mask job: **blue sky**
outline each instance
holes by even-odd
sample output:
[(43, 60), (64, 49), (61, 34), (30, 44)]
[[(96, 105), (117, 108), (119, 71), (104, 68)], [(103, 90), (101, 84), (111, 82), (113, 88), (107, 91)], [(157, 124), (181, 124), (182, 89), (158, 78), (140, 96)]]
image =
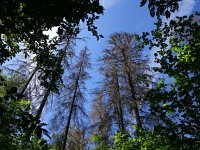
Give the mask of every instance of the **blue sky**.
[[(86, 96), (87, 100), (86, 107), (87, 112), (91, 112), (91, 105), (92, 95), (90, 94), (94, 88), (98, 86), (97, 82), (101, 80), (101, 76), (98, 70), (98, 64), (97, 60), (101, 55), (103, 49), (107, 47), (107, 41), (109, 35), (115, 32), (121, 32), (125, 31), (127, 32), (140, 34), (145, 31), (149, 31), (154, 28), (154, 23), (156, 20), (149, 15), (149, 11), (146, 6), (144, 7), (140, 7), (140, 0), (100, 0), (105, 9), (104, 15), (100, 16), (100, 19), (95, 22), (95, 24), (98, 28), (98, 33), (103, 35), (105, 37), (97, 41), (95, 37), (87, 31), (86, 26), (82, 24), (83, 31), (79, 35), (79, 37), (87, 37), (86, 42), (78, 42), (77, 49), (83, 48), (87, 45), (88, 49), (90, 50), (91, 56), (92, 69), (88, 70), (92, 78), (87, 81), (86, 88), (87, 86)], [(192, 13), (192, 11), (199, 11), (200, 7), (200, 0), (183, 0), (181, 4), (180, 3), (180, 8), (178, 12), (173, 15), (171, 19), (174, 19), (176, 15), (188, 15)], [(45, 32), (52, 37), (56, 33), (57, 29), (56, 27), (49, 31)], [(52, 114), (50, 113), (44, 118), (46, 123), (50, 119)], [(151, 58), (153, 56), (151, 52), (148, 53)]]
[[(127, 32), (140, 34), (145, 31), (149, 31), (154, 28), (154, 23), (157, 21), (149, 15), (149, 11), (147, 7), (140, 7), (140, 0), (100, 0), (105, 9), (104, 15), (100, 16), (100, 19), (95, 22), (95, 24), (98, 28), (98, 33), (103, 35), (105, 37), (97, 41), (95, 37), (89, 32), (84, 24), (80, 24), (83, 29), (79, 35), (79, 39), (85, 37), (87, 41), (83, 42), (78, 41), (76, 51), (78, 51), (86, 46), (87, 46), (91, 55), (90, 60), (91, 58), (92, 69), (88, 70), (92, 78), (87, 81), (86, 85), (87, 91), (85, 91), (87, 102), (85, 106), (87, 112), (89, 113), (91, 110), (91, 105), (92, 97), (91, 93), (94, 88), (98, 86), (97, 82), (101, 81), (101, 76), (98, 70), (99, 66), (97, 60), (102, 54), (102, 50), (107, 47), (107, 42), (109, 35), (115, 32), (121, 32), (125, 31)], [(200, 1), (196, 0), (183, 0), (183, 2), (181, 3), (179, 11), (173, 15), (171, 19), (173, 19), (177, 15), (188, 15), (195, 11), (199, 10), (200, 6)], [(50, 34), (51, 38), (56, 33), (57, 29), (55, 26), (51, 31), (47, 31), (47, 34)], [(52, 113), (48, 113), (48, 114), (44, 116), (44, 121), (48, 123), (51, 117), (52, 117)], [(153, 52), (148, 51), (149, 56), (153, 61)]]
[[(92, 95), (90, 94), (95, 87), (98, 87), (98, 84), (95, 82), (101, 81), (101, 76), (99, 71), (98, 70), (99, 65), (98, 64), (97, 59), (101, 56), (102, 52), (102, 50), (106, 48), (107, 46), (107, 42), (109, 35), (115, 32), (122, 32), (124, 31), (132, 33), (136, 33), (140, 34), (144, 31), (151, 31), (149, 30), (153, 28), (153, 23), (155, 20), (151, 17), (150, 16), (148, 10), (144, 8), (139, 7), (139, 0), (135, 3), (134, 0), (102, 0), (102, 3), (105, 9), (103, 17), (102, 15), (99, 20), (95, 22), (95, 23), (98, 28), (98, 33), (103, 35), (105, 37), (104, 38), (97, 41), (95, 37), (92, 37), (91, 33), (88, 32), (85, 26), (83, 27), (84, 29), (79, 36), (80, 37), (87, 37), (89, 38), (86, 43), (87, 47), (89, 48), (91, 55), (90, 59), (91, 57), (92, 68), (89, 72), (92, 77), (91, 79), (87, 81), (87, 86), (86, 84), (87, 89), (86, 93), (88, 102), (87, 102), (86, 106), (87, 112), (91, 111), (91, 105)], [(86, 44), (85, 43), (79, 43), (80, 44), (78, 44), (81, 49), (82, 44)]]
[[(109, 35), (115, 32), (121, 32), (125, 31), (127, 32), (140, 34), (145, 31), (149, 31), (154, 28), (154, 24), (156, 20), (150, 16), (147, 6), (143, 7), (140, 7), (140, 0), (100, 0), (105, 9), (104, 14), (99, 17), (101, 18), (94, 23), (98, 28), (98, 33), (103, 35), (105, 37), (97, 41), (95, 37), (89, 32), (84, 24), (80, 24), (83, 29), (79, 36), (81, 38), (86, 36), (86, 42), (77, 42), (77, 51), (87, 46), (90, 51), (91, 55), (90, 60), (91, 58), (92, 67), (89, 71), (92, 78), (87, 81), (86, 88), (87, 86), (86, 96), (87, 100), (86, 107), (87, 112), (91, 112), (91, 105), (92, 95), (90, 94), (94, 88), (98, 86), (97, 82), (101, 80), (101, 76), (98, 70), (99, 66), (97, 60), (102, 54), (102, 50), (107, 47), (107, 42)], [(188, 15), (195, 11), (199, 10), (200, 6), (200, 0), (183, 0), (177, 13), (173, 14), (171, 19), (174, 19), (176, 15), (182, 16), (183, 15)], [(49, 34), (51, 38), (56, 34), (57, 28), (55, 27), (50, 31), (46, 31), (46, 34)], [(148, 51), (151, 58), (153, 61), (153, 52)], [(50, 113), (45, 120), (50, 116)]]
[[(100, 0), (105, 9), (104, 14), (99, 20), (94, 23), (98, 28), (98, 32), (104, 36), (104, 38), (97, 41), (95, 37), (94, 37), (87, 31), (85, 26), (83, 24), (83, 30), (79, 36), (80, 37), (88, 37), (86, 43), (81, 43), (83, 42), (78, 43), (78, 47), (82, 47), (86, 44), (90, 51), (91, 55), (92, 70), (89, 71), (92, 78), (88, 81), (86, 85), (87, 89), (86, 93), (88, 101), (86, 107), (87, 111), (91, 111), (91, 101), (92, 97), (90, 93), (94, 88), (99, 86), (95, 83), (101, 80), (100, 74), (98, 70), (98, 64), (97, 60), (101, 55), (102, 50), (107, 47), (107, 42), (109, 35), (115, 32), (119, 32), (123, 31), (140, 34), (145, 31), (149, 31), (154, 28), (154, 23), (156, 20), (149, 15), (149, 11), (146, 6), (144, 7), (140, 7), (140, 0)], [(180, 5), (179, 11), (172, 15), (171, 19), (173, 19), (178, 15), (180, 16), (184, 15), (188, 15), (195, 11), (199, 10), (200, 6), (200, 2), (193, 0), (183, 0)], [(150, 51), (149, 56), (151, 57), (153, 56)]]
[[(149, 11), (147, 7), (148, 6), (140, 7), (140, 0), (100, 0), (105, 9), (104, 14), (99, 17), (101, 18), (94, 23), (98, 28), (98, 33), (103, 35), (105, 37), (97, 41), (95, 37), (89, 32), (84, 24), (80, 24), (83, 29), (79, 36), (81, 38), (86, 36), (86, 42), (77, 42), (78, 46), (77, 47), (78, 52), (82, 48), (83, 48), (87, 45), (88, 49), (90, 50), (91, 56), (92, 69), (88, 70), (92, 78), (88, 80), (86, 85), (87, 89), (86, 94), (88, 101), (86, 105), (86, 108), (88, 112), (91, 110), (91, 103), (92, 97), (90, 94), (95, 87), (98, 87), (98, 84), (95, 82), (101, 81), (101, 77), (98, 68), (98, 64), (97, 59), (101, 56), (102, 52), (107, 46), (107, 42), (109, 35), (115, 32), (121, 32), (125, 31), (127, 32), (140, 34), (145, 31), (149, 31), (154, 28), (154, 23), (157, 21), (149, 15)], [(200, 0), (183, 0), (177, 13), (173, 14), (171, 19), (174, 19), (176, 15), (188, 15), (195, 11), (199, 10), (200, 6)], [(49, 34), (51, 38), (56, 34), (57, 28), (55, 27), (50, 31), (46, 31), (46, 34)], [(149, 56), (153, 59), (153, 52), (149, 52)]]

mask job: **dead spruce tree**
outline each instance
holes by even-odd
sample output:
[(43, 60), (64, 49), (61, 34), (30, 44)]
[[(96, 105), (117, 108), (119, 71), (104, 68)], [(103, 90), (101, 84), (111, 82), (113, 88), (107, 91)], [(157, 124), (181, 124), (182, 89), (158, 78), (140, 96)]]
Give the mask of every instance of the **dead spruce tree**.
[(93, 93), (94, 97), (92, 101), (92, 110), (90, 114), (91, 123), (90, 130), (91, 134), (91, 138), (98, 136), (100, 139), (99, 141), (94, 141), (96, 146), (108, 145), (109, 143), (109, 137), (111, 133), (112, 124), (113, 120), (113, 116), (111, 112), (112, 111), (111, 107), (112, 107), (106, 97), (107, 97), (107, 94), (105, 94), (105, 90), (101, 88), (98, 88), (93, 91)]
[(138, 41), (137, 34), (131, 34), (124, 32), (121, 33), (115, 33), (110, 36), (108, 42), (108, 48), (103, 51), (103, 56), (101, 59), (103, 67), (103, 73), (105, 80), (103, 81), (106, 86), (109, 90), (108, 94), (110, 98), (110, 100), (117, 109), (118, 121), (121, 125), (121, 128), (124, 128), (122, 123), (124, 118), (123, 111), (128, 110), (135, 119), (134, 123), (135, 123), (137, 128), (142, 128), (142, 120), (140, 112), (140, 109), (143, 104), (143, 97), (149, 88), (149, 84), (151, 79), (150, 71), (150, 67), (148, 65), (148, 59), (143, 56), (142, 43)]
[(40, 81), (38, 79), (38, 72), (39, 68), (37, 68), (37, 63), (34, 56), (30, 54), (27, 57), (27, 59), (24, 59), (24, 54), (20, 53), (17, 57), (13, 58), (11, 62), (9, 62), (3, 66), (3, 71), (7, 72), (12, 76), (14, 76), (11, 78), (19, 77), (23, 78), (23, 82), (18, 86), (18, 93), (24, 96), (25, 99), (30, 101), (31, 103), (31, 112), (34, 113), (37, 106), (37, 103), (40, 98), (41, 100), (42, 95), (42, 91), (45, 89), (40, 85)]
[[(68, 59), (71, 57), (71, 53), (73, 53), (74, 43), (75, 39), (71, 37), (66, 37), (65, 39), (61, 41), (60, 46), (61, 46), (61, 50), (56, 54), (57, 56), (57, 61), (56, 61), (54, 66), (53, 69), (55, 71), (53, 71), (56, 75), (56, 70), (60, 68), (61, 65), (62, 67), (62, 68), (67, 65), (66, 62), (68, 63), (67, 61), (69, 61)], [(49, 81), (48, 85), (44, 91), (43, 93), (43, 97), (40, 102), (39, 106), (36, 113), (36, 117), (39, 118), (40, 118), (44, 108), (47, 103), (49, 95), (50, 95), (52, 86), (53, 86), (55, 81), (55, 76), (57, 76), (53, 74), (50, 76), (52, 76), (50, 81)], [(66, 58), (68, 60), (66, 61)], [(66, 71), (66, 68), (65, 69)]]
[[(88, 73), (86, 71), (87, 68), (90, 68), (89, 57), (87, 48), (84, 48), (80, 53), (78, 57), (76, 57), (70, 65), (70, 69), (64, 74), (63, 81), (64, 86), (60, 89), (60, 95), (58, 95), (56, 102), (55, 100), (56, 105), (55, 112), (55, 116), (52, 121), (52, 126), (54, 129), (63, 130), (64, 134), (64, 138), (62, 140), (62, 150), (66, 148), (69, 130), (71, 126), (72, 123), (75, 124), (82, 120), (83, 116), (85, 117), (86, 115), (84, 107), (85, 97), (84, 99), (85, 82), (89, 77)], [(64, 129), (61, 127), (65, 125)]]
[[(101, 67), (100, 70), (104, 77), (103, 90), (104, 94), (106, 94), (106, 97), (104, 96), (106, 99), (107, 97), (107, 102), (110, 107), (110, 110), (112, 110), (113, 123), (116, 124), (117, 124), (119, 130), (125, 130), (125, 126), (124, 119), (125, 119), (124, 114), (124, 106), (122, 94), (120, 88), (120, 84), (119, 80), (120, 78), (118, 69), (116, 64), (108, 57), (104, 57), (104, 63)], [(111, 114), (111, 111), (110, 112)]]

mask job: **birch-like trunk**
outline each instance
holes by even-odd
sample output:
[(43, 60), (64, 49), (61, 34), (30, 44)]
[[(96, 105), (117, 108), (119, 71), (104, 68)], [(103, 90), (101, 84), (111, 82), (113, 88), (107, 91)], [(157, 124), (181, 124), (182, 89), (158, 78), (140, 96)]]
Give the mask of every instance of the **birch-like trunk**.
[(23, 87), (20, 92), (21, 95), (23, 95), (27, 88), (29, 84), (33, 78), (36, 73), (38, 69), (37, 67), (36, 67), (31, 74), (26, 83)]
[[(36, 117), (39, 118), (40, 118), (45, 105), (47, 101), (48, 97), (51, 91), (49, 86), (45, 91), (44, 96), (36, 113)], [(62, 61), (66, 55), (66, 51), (68, 47), (70, 41), (68, 38), (67, 43), (66, 45), (61, 52), (60, 57), (58, 64), (60, 65)], [(55, 82), (53, 81), (54, 80), (50, 81), (49, 85), (51, 85), (52, 82)]]

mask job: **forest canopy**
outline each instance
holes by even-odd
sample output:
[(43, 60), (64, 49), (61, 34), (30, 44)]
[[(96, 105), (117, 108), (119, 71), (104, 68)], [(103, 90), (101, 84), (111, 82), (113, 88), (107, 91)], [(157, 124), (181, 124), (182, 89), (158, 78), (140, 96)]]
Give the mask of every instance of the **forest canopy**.
[[(31, 0), (27, 1), (19, 0), (6, 1), (2, 0), (0, 14), (0, 62), (2, 66), (0, 72), (0, 149), (5, 150), (81, 150), (133, 150), (137, 149), (173, 150), (187, 149), (192, 150), (199, 149), (200, 145), (200, 58), (200, 16), (199, 11), (188, 16), (170, 17), (179, 10), (181, 0), (140, 0), (140, 6), (147, 6), (151, 17), (155, 18), (156, 22), (154, 28), (149, 32), (144, 31), (142, 35), (134, 33), (116, 31), (109, 36), (98, 60), (97, 59), (100, 79), (91, 93), (92, 98), (90, 112), (86, 110), (87, 94), (87, 83), (91, 78), (89, 71), (92, 67), (90, 51), (87, 46), (81, 46), (81, 50), (77, 50), (77, 42), (86, 40), (78, 37), (81, 30), (81, 24), (85, 23), (88, 31), (98, 40), (103, 37), (94, 23), (103, 15), (104, 9), (99, 0), (85, 0), (81, 1), (67, 0), (62, 1), (58, 0), (42, 1)], [(52, 38), (43, 32), (51, 29), (57, 26), (57, 34)], [(51, 111), (51, 121), (45, 122), (44, 114)], [(14, 67), (10, 68), (5, 65), (11, 61), (18, 60)], [(150, 62), (153, 58), (156, 65), (151, 67)], [(152, 56), (145, 55), (146, 50), (153, 54)]]

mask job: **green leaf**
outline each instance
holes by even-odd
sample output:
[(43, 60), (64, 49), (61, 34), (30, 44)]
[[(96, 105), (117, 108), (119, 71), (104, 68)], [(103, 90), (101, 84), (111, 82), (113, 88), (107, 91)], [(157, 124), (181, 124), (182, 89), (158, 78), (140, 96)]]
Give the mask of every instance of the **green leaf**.
[(169, 105), (165, 103), (164, 105), (163, 103), (163, 107), (165, 107)]

